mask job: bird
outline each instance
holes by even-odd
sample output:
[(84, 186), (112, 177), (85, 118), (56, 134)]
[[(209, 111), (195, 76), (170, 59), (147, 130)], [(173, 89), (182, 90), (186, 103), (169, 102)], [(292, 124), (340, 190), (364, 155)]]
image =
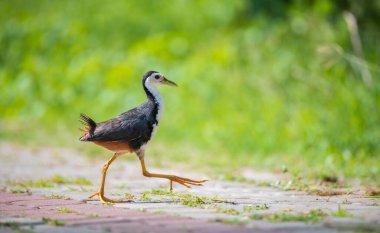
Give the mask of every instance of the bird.
[(129, 153), (135, 153), (140, 161), (143, 175), (147, 177), (163, 178), (170, 180), (170, 191), (173, 191), (173, 182), (176, 182), (190, 189), (192, 185), (200, 186), (208, 180), (195, 180), (173, 175), (151, 173), (147, 170), (144, 159), (146, 147), (156, 133), (162, 116), (164, 105), (163, 99), (156, 86), (163, 85), (167, 85), (177, 87), (176, 83), (167, 79), (164, 75), (156, 71), (148, 71), (143, 76), (142, 81), (142, 85), (147, 97), (146, 101), (140, 105), (125, 112), (113, 118), (103, 122), (97, 123), (85, 114), (80, 114), (80, 122), (86, 126), (80, 130), (84, 131), (79, 140), (85, 142), (91, 142), (97, 145), (105, 148), (113, 152), (113, 156), (105, 163), (103, 167), (100, 187), (97, 192), (88, 197), (91, 198), (98, 196), (100, 201), (104, 203), (109, 202), (113, 203), (118, 202), (127, 202), (132, 200), (115, 200), (108, 198), (104, 195), (105, 183), (107, 170), (113, 161), (122, 155)]

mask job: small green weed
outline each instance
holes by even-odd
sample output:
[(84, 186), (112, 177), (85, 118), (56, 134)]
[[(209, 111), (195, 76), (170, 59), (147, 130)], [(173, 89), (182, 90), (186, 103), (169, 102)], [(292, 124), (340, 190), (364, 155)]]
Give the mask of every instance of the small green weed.
[(73, 184), (80, 185), (92, 185), (92, 183), (88, 180), (82, 177), (74, 178), (75, 179), (70, 178), (66, 178), (59, 175), (56, 175), (49, 179), (34, 180), (22, 181), (9, 181), (8, 180), (7, 185), (14, 186), (28, 187), (39, 188), (51, 188), (56, 186), (59, 185)]
[(135, 200), (136, 198), (136, 196), (132, 194), (128, 193), (125, 193), (124, 195), (127, 199), (131, 200)]
[(380, 233), (380, 228), (378, 226), (370, 225), (359, 225), (357, 226), (341, 226), (337, 227), (338, 230), (343, 231), (357, 232), (366, 233)]
[(43, 216), (42, 221), (46, 224), (57, 226), (64, 226), (65, 224), (65, 222), (60, 220), (48, 218), (49, 217), (44, 217)]
[(102, 203), (102, 205), (107, 206), (114, 206), (115, 204), (116, 203), (109, 202), (106, 202)]
[(45, 197), (52, 199), (69, 199), (69, 198), (63, 195), (56, 194), (53, 194), (49, 195), (45, 195)]
[(174, 196), (178, 195), (174, 192), (164, 190), (158, 189), (153, 189), (149, 192), (148, 192), (149, 194), (156, 195)]
[(179, 201), (182, 203), (180, 204), (191, 207), (201, 207), (205, 204), (210, 204), (210, 200), (205, 197), (201, 197), (189, 194), (184, 194), (179, 197)]
[(227, 219), (221, 218), (217, 218), (212, 221), (217, 222), (218, 222), (226, 224), (237, 225), (244, 225), (248, 222), (245, 221), (242, 221), (238, 219)]
[(147, 202), (153, 201), (151, 200), (153, 199), (148, 196), (149, 192), (143, 192), (141, 197), (140, 200), (141, 201), (149, 201)]
[(58, 207), (57, 212), (62, 213), (74, 213), (76, 212), (72, 210), (67, 208), (59, 208)]
[(162, 214), (166, 212), (162, 210), (161, 210), (157, 210), (152, 213), (157, 214)]
[(92, 214), (86, 214), (85, 216), (93, 218), (99, 217), (99, 215), (95, 213), (90, 213)]
[(67, 184), (71, 184), (87, 186), (92, 185), (92, 182), (83, 177), (71, 178), (67, 178), (59, 175), (55, 175), (50, 179), (53, 183), (58, 184), (62, 184), (60, 185)]
[(10, 189), (11, 193), (29, 193), (29, 190), (15, 189), (11, 189), (11, 191)]
[(281, 222), (294, 221), (309, 222), (313, 222), (311, 223), (317, 222), (321, 220), (327, 216), (326, 212), (325, 214), (321, 209), (314, 209), (316, 210), (312, 210), (305, 213), (293, 214), (289, 214), (286, 210), (286, 212), (282, 211), (277, 213), (269, 214), (254, 214), (249, 216), (250, 219), (257, 220), (263, 220), (271, 222)]
[(264, 204), (253, 205), (249, 205), (244, 207), (243, 212), (251, 212), (255, 210), (265, 210), (269, 209), (269, 206), (268, 205), (264, 203)]
[(213, 208), (218, 212), (230, 215), (240, 215), (241, 213), (237, 210), (233, 208), (227, 208), (216, 206)]
[(7, 181), (7, 185), (14, 186), (19, 186), (27, 188), (50, 188), (54, 187), (53, 183), (49, 180), (31, 180), (27, 181)]
[(332, 216), (339, 217), (349, 217), (354, 216), (346, 210), (341, 208), (340, 204), (339, 206), (338, 204), (338, 209), (337, 211), (332, 213)]
[(234, 182), (251, 183), (257, 183), (254, 180), (248, 179), (242, 176), (236, 176), (228, 173), (224, 175), (223, 180), (226, 181)]

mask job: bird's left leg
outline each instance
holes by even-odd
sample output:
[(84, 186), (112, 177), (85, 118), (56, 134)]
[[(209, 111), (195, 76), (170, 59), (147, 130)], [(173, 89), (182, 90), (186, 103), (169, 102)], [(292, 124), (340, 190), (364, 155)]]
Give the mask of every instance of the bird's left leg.
[(97, 192), (92, 195), (88, 197), (91, 198), (92, 198), (96, 196), (99, 196), (100, 201), (104, 203), (107, 202), (115, 203), (116, 202), (128, 202), (131, 200), (116, 200), (110, 199), (104, 196), (104, 192), (106, 176), (107, 171), (111, 163), (122, 154), (115, 153), (105, 164), (102, 170), (102, 175), (101, 184), (98, 192)]
[(144, 160), (144, 153), (145, 152), (141, 151), (137, 153), (138, 157), (139, 157), (142, 169), (143, 175), (147, 177), (152, 177), (169, 179), (170, 181), (170, 191), (172, 191), (172, 183), (173, 181), (178, 183), (188, 188), (192, 188), (191, 187), (190, 185), (194, 185), (201, 186), (202, 184), (203, 183), (207, 181), (208, 180), (194, 180), (186, 178), (173, 175), (159, 174), (151, 173), (147, 171)]

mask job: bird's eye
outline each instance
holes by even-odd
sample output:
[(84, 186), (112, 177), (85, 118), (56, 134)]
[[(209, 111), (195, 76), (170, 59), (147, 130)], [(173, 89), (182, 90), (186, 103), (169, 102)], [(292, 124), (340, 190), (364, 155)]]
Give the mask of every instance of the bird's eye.
[(155, 79), (159, 79), (161, 77), (159, 75), (155, 75), (154, 77)]

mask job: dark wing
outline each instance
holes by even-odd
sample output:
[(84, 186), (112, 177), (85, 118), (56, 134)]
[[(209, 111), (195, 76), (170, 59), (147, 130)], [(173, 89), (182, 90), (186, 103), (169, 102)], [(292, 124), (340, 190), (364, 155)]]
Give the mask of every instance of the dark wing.
[(145, 122), (145, 116), (141, 116), (136, 119), (125, 119), (115, 118), (108, 121), (97, 124), (97, 126), (93, 136), (87, 140), (89, 141), (131, 141), (139, 138), (146, 129), (147, 125)]
[(95, 129), (92, 134), (85, 135), (80, 139), (83, 141), (130, 141), (138, 139), (142, 137), (145, 138), (150, 136), (152, 129), (152, 120), (150, 114), (149, 108), (144, 104), (143, 104), (120, 115), (114, 118), (104, 122), (97, 123)]
[(122, 114), (117, 117), (104, 122), (98, 123), (94, 132), (92, 136), (86, 140), (90, 141), (131, 141), (139, 138), (147, 129), (147, 123), (146, 116), (136, 111), (129, 111), (129, 112)]

